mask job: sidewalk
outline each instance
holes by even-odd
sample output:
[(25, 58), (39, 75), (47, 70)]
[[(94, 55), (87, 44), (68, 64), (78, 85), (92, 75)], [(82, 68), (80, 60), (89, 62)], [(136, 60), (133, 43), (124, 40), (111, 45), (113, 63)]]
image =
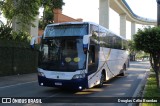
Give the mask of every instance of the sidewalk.
[(30, 74), (16, 75), (10, 76), (0, 77), (0, 87), (5, 86), (13, 85), (21, 83), (32, 82), (33, 81), (37, 81), (37, 73), (34, 73)]

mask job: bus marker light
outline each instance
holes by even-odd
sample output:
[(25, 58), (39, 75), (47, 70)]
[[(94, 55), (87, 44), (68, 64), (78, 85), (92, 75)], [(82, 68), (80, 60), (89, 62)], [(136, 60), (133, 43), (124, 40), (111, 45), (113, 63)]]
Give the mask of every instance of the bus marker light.
[(82, 88), (82, 86), (79, 86), (80, 91)]
[(45, 84), (42, 83), (39, 85), (43, 86)]

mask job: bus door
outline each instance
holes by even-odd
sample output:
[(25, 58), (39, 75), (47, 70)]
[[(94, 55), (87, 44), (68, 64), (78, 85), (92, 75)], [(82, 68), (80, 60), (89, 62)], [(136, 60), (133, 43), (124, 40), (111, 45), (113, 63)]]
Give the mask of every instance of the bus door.
[(88, 63), (88, 84), (89, 88), (94, 86), (99, 79), (97, 76), (97, 72), (96, 74), (98, 67), (98, 63), (99, 57), (98, 59), (99, 51), (99, 47), (98, 43), (91, 39), (89, 48)]

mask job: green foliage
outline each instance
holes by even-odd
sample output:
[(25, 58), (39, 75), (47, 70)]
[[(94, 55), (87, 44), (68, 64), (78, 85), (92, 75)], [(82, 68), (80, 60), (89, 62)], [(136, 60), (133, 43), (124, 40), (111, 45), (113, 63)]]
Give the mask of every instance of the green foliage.
[(31, 35), (27, 32), (21, 31), (17, 32), (13, 32), (12, 35), (13, 40), (18, 41), (29, 43), (31, 39)]
[(48, 7), (49, 5), (50, 9), (54, 10), (52, 9), (62, 9), (62, 6), (66, 4), (62, 1), (64, 0), (40, 0), (41, 2), (41, 6), (42, 4), (45, 9), (46, 5)]
[(137, 34), (134, 35), (135, 46), (137, 50), (141, 50), (148, 53), (160, 52), (160, 48), (159, 43), (160, 45), (160, 27), (152, 27), (154, 28), (149, 27), (147, 28), (142, 29), (144, 30), (139, 29)]
[(9, 40), (14, 41), (27, 43), (28, 44), (30, 42), (31, 38), (30, 34), (24, 31), (21, 31), (15, 32), (11, 30), (13, 29), (7, 26), (3, 26), (1, 27), (0, 28), (0, 39), (3, 40)]
[(149, 54), (142, 51), (138, 51), (137, 53), (136, 51), (136, 59), (140, 59), (149, 58)]
[(45, 25), (42, 19), (39, 20), (39, 24), (38, 28), (40, 29), (44, 29), (45, 27)]
[(47, 6), (44, 10), (44, 21), (47, 23), (53, 23), (53, 11), (48, 7)]
[(19, 24), (21, 25), (21, 30), (26, 30), (27, 26), (27, 25), (31, 25), (34, 26), (32, 22), (39, 13), (38, 11), (41, 3), (40, 4), (40, 0), (13, 0), (15, 1), (11, 0), (5, 0), (2, 5), (1, 7), (1, 11), (2, 10), (4, 15), (10, 22), (11, 23), (13, 19), (17, 19)]
[(44, 29), (46, 25), (53, 23), (53, 16), (54, 18), (53, 12), (51, 8), (52, 7), (46, 6), (45, 5), (44, 12), (43, 11), (44, 15), (43, 18), (39, 20), (39, 27), (40, 29)]
[(7, 25), (10, 25), (14, 16), (15, 12), (14, 14), (15, 9), (13, 0), (3, 0), (5, 1), (1, 1), (0, 5), (1, 3), (0, 8), (1, 9), (3, 14), (7, 20)]
[(12, 28), (11, 28), (7, 26), (1, 26), (0, 29), (0, 39), (2, 39), (11, 40), (12, 38), (11, 31), (12, 33)]
[[(144, 93), (144, 97), (150, 97), (151, 98), (160, 97), (160, 88), (159, 90), (156, 86), (156, 81), (155, 74), (150, 74), (149, 78), (147, 80), (146, 88)], [(142, 103), (142, 106), (159, 106), (160, 104), (160, 103)]]
[(22, 29), (26, 27), (27, 25), (31, 25), (34, 26), (32, 22), (39, 13), (38, 11), (40, 6), (40, 0), (17, 0), (15, 14), (15, 16), (18, 21), (22, 26), (21, 25)]
[(160, 42), (160, 27), (152, 27), (154, 28), (149, 27), (147, 28), (142, 29), (144, 30), (139, 29), (137, 33), (137, 34), (134, 35), (135, 48), (138, 50), (141, 50), (145, 52), (150, 54), (150, 63), (155, 73), (156, 73), (157, 87), (160, 88), (159, 74), (160, 70), (160, 44), (159, 46)]
[(53, 9), (58, 9), (56, 8), (61, 9), (62, 9), (62, 6), (66, 4), (62, 1), (64, 0), (41, 0), (41, 4), (42, 4), (44, 8), (43, 17), (39, 22), (39, 27), (40, 29), (44, 29), (47, 24), (49, 24), (53, 23), (53, 16), (54, 18), (53, 13)]
[(128, 43), (128, 48), (130, 53), (134, 52), (135, 51), (134, 42), (133, 40), (129, 40)]
[(52, 0), (52, 3), (53, 7), (51, 8), (56, 9), (62, 9), (62, 6), (66, 4), (62, 1), (64, 0)]

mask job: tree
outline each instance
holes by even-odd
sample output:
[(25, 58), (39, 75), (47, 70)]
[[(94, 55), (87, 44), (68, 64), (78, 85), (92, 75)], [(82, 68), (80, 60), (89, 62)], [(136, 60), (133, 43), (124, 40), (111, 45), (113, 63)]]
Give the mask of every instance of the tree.
[(134, 45), (134, 41), (133, 40), (129, 40), (128, 43), (128, 47), (130, 56), (130, 60), (133, 61), (135, 61), (135, 56), (137, 51), (135, 49)]
[(41, 0), (41, 3), (44, 7), (44, 9), (46, 5), (47, 6), (51, 7), (52, 11), (54, 9), (58, 9), (56, 8), (61, 9), (62, 9), (62, 6), (66, 4), (62, 1), (64, 0)]
[(41, 4), (44, 9), (43, 12), (43, 16), (39, 21), (39, 27), (40, 29), (44, 29), (47, 24), (49, 24), (53, 23), (53, 19), (54, 15), (52, 9), (52, 3), (51, 5), (52, 1), (50, 0), (41, 0)]
[(142, 29), (144, 30), (139, 29), (137, 33), (137, 34), (134, 35), (135, 48), (138, 50), (141, 50), (145, 52), (150, 54), (150, 63), (156, 75), (157, 85), (158, 88), (160, 88), (159, 74), (160, 70), (160, 44), (159, 46), (160, 42), (160, 27), (149, 27), (147, 28)]
[(62, 1), (64, 0), (52, 0), (52, 6), (53, 4), (52, 9), (62, 9), (62, 6), (66, 4)]
[(40, 0), (3, 0), (3, 1), (1, 0), (0, 4), (1, 4), (0, 10), (1, 9), (4, 15), (7, 19), (8, 25), (12, 25), (11, 24), (13, 20), (13, 19), (17, 19), (18, 21), (19, 22), (16, 22), (20, 24), (20, 29), (22, 30), (26, 30), (27, 26), (30, 25), (34, 26), (33, 22), (35, 19), (35, 17), (40, 13), (38, 12), (41, 2), (40, 4)]
[(3, 14), (7, 20), (7, 25), (10, 26), (11, 26), (12, 21), (14, 14), (15, 9), (13, 5), (13, 0), (1, 0), (0, 3), (0, 8)]
[(39, 28), (44, 29), (47, 24), (49, 24), (53, 23), (53, 18), (54, 20), (53, 16), (54, 17), (53, 9), (62, 9), (62, 6), (66, 4), (62, 1), (64, 0), (41, 0), (41, 4), (43, 7), (44, 8), (43, 17), (39, 22)]

